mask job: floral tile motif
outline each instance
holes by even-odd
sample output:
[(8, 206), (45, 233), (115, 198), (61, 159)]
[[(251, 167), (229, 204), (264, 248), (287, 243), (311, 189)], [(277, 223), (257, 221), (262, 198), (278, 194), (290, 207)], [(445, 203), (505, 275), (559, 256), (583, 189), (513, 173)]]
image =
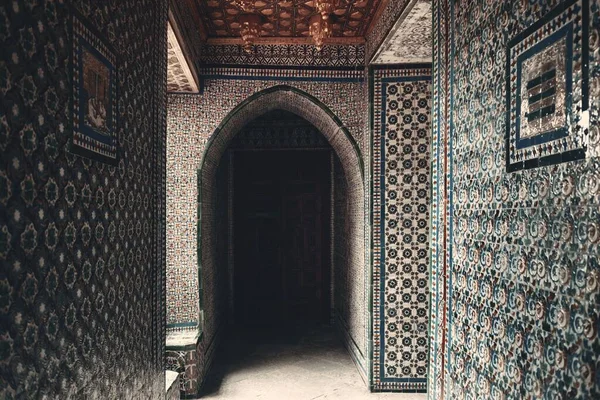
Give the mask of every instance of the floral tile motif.
[[(583, 1), (437, 1), (433, 2), (434, 21), (439, 22), (434, 31), (434, 114), (433, 147), (433, 194), (431, 291), (432, 308), (429, 383), (429, 399), (542, 399), (565, 398), (577, 400), (600, 398), (597, 376), (598, 322), (599, 230), (598, 208), (600, 200), (598, 180), (600, 138), (597, 132), (600, 104), (600, 41), (600, 1)], [(538, 157), (585, 147), (585, 159), (538, 163), (537, 168), (507, 169), (507, 133), (512, 131), (511, 106), (534, 123), (519, 126), (519, 138), (513, 134), (514, 154), (523, 165), (531, 155), (524, 152), (537, 146)], [(516, 84), (519, 61), (506, 63), (507, 53), (521, 46), (527, 55), (520, 60), (522, 83)], [(507, 104), (507, 76), (516, 79), (513, 89), (523, 97), (523, 108), (517, 109), (515, 96)], [(541, 144), (563, 121), (567, 120), (566, 136)], [(581, 62), (587, 58), (589, 70), (589, 109), (585, 104), (586, 81)], [(519, 150), (517, 140), (540, 140)], [(555, 104), (554, 112), (538, 111)], [(573, 39), (561, 28), (573, 29)], [(590, 38), (587, 50), (583, 36)], [(571, 101), (573, 106), (570, 110), (563, 107)], [(572, 61), (572, 74), (566, 70)]]

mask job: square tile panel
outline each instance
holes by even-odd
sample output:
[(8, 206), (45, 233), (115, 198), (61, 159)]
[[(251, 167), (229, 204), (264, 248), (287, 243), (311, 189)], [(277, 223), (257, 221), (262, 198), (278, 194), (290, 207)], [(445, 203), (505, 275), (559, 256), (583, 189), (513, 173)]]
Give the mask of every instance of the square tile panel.
[(507, 107), (508, 111), (506, 140), (507, 154), (506, 166), (509, 172), (585, 158), (584, 131), (587, 126), (587, 121), (582, 120), (580, 113), (588, 109), (587, 68), (587, 33), (585, 24), (582, 24), (584, 6), (580, 2), (570, 1), (555, 8), (542, 19), (509, 41), (507, 53)]

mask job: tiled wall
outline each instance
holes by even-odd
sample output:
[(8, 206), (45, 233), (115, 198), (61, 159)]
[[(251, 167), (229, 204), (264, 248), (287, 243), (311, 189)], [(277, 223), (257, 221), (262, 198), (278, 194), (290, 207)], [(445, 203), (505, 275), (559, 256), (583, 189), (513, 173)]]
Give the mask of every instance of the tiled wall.
[(167, 6), (165, 1), (133, 0), (103, 2), (69, 1), (116, 49), (118, 56), (119, 161), (116, 167), (71, 155), (69, 148), (73, 126), (69, 106), (71, 78), (69, 70), (72, 44), (69, 28), (70, 10), (63, 0), (39, 2), (16, 0), (0, 3), (0, 186), (0, 364), (0, 399), (21, 398), (157, 399), (164, 395), (164, 265), (162, 257), (164, 205), (164, 103), (166, 84), (166, 28)]
[(346, 245), (348, 238), (348, 225), (347, 183), (343, 174), (343, 168), (338, 158), (334, 156), (333, 161), (333, 184), (334, 188), (333, 207), (334, 207), (333, 246), (334, 290), (333, 296), (334, 314), (333, 316), (344, 323), (351, 317), (349, 307), (352, 294), (348, 285), (350, 281), (348, 274), (351, 272), (346, 268), (348, 257), (348, 249)]
[(354, 261), (360, 258), (364, 258), (364, 253), (356, 246), (365, 246), (361, 243), (357, 243), (356, 236), (362, 233), (358, 225), (362, 222), (360, 212), (362, 203), (364, 199), (352, 194), (351, 184), (345, 175), (343, 166), (338, 157), (334, 155), (333, 164), (333, 207), (333, 276), (333, 312), (334, 322), (339, 332), (343, 334), (347, 349), (355, 360), (359, 370), (364, 380), (368, 381), (369, 356), (368, 347), (368, 337), (369, 321), (365, 320), (363, 316), (370, 318), (369, 301), (365, 286), (370, 282), (364, 277), (367, 272), (368, 264)]
[[(171, 325), (198, 321), (198, 288), (196, 279), (180, 279), (197, 274), (196, 233), (197, 203), (197, 173), (207, 140), (232, 109), (253, 94), (270, 87), (287, 84), (311, 94), (328, 106), (337, 115), (363, 148), (363, 120), (365, 116), (361, 109), (365, 105), (357, 88), (361, 85), (362, 73), (346, 72), (313, 71), (313, 77), (292, 81), (277, 80), (277, 75), (286, 75), (286, 71), (228, 69), (211, 71), (215, 79), (206, 79), (203, 95), (182, 95), (172, 94), (168, 96), (167, 168), (170, 172), (167, 181), (167, 229), (168, 233), (167, 254), (168, 271), (167, 276), (167, 322)], [(331, 82), (319, 82), (314, 78), (327, 78)], [(266, 73), (274, 76), (260, 79)]]
[[(294, 70), (277, 70), (225, 68), (205, 70), (204, 92), (200, 95), (168, 95), (168, 134), (167, 157), (169, 173), (167, 184), (168, 197), (167, 204), (167, 322), (174, 329), (197, 324), (199, 307), (197, 239), (197, 203), (198, 193), (197, 174), (208, 139), (219, 126), (218, 139), (213, 142), (204, 173), (205, 182), (213, 181), (215, 167), (229, 139), (246, 123), (275, 107), (294, 112), (304, 117), (323, 133), (338, 152), (351, 189), (348, 193), (349, 198), (357, 200), (351, 202), (352, 234), (351, 256), (356, 296), (352, 322), (348, 334), (357, 345), (363, 355), (367, 355), (368, 303), (368, 269), (364, 267), (365, 251), (364, 201), (362, 163), (359, 151), (364, 148), (365, 134), (366, 102), (361, 93), (363, 73), (352, 70), (334, 70), (302, 71), (302, 77)], [(210, 227), (213, 217), (210, 198), (204, 201), (209, 189), (202, 191), (204, 223), (207, 234), (203, 235), (203, 248), (210, 249), (203, 253), (202, 265), (203, 303), (205, 313), (204, 346), (209, 352), (218, 327), (218, 311), (213, 298), (216, 283), (213, 273), (213, 257)], [(223, 125), (219, 127), (230, 112), (243, 101), (265, 89), (272, 88), (284, 84), (316, 98), (332, 111), (331, 116), (308, 97), (296, 94), (287, 89), (256, 97)], [(338, 124), (343, 124), (349, 137)], [(365, 357), (359, 362), (367, 363)]]
[[(210, 130), (201, 135), (203, 123), (200, 119), (202, 98), (197, 95), (179, 95), (169, 94), (167, 98), (167, 177), (167, 328), (172, 329), (174, 324), (191, 323), (194, 327), (198, 321), (199, 288), (197, 279), (187, 278), (197, 275), (198, 264), (196, 247), (197, 217), (197, 170)], [(187, 188), (193, 188), (193, 192), (189, 193)]]
[(373, 139), (373, 275), (374, 279), (373, 312), (373, 388), (377, 390), (426, 391), (429, 303), (428, 279), (429, 261), (430, 180), (431, 85), (431, 67), (408, 66), (401, 69), (382, 68), (373, 70), (373, 116), (374, 120)]
[[(599, 297), (598, 282), (600, 175), (598, 120), (600, 92), (600, 5), (598, 1), (438, 1), (434, 1), (434, 130), (433, 201), (431, 367), (429, 378), (429, 399), (553, 399), (600, 399), (598, 352)], [(550, 130), (540, 131), (550, 119), (540, 122), (535, 113), (536, 76), (549, 77), (547, 86), (557, 88), (547, 104), (556, 106), (547, 115), (559, 123)], [(548, 133), (558, 127), (564, 138)], [(513, 77), (524, 83), (513, 90)], [(509, 50), (525, 51), (519, 59)], [(520, 137), (513, 135), (519, 125), (522, 132)], [(519, 124), (514, 117), (515, 113), (522, 115)], [(574, 148), (584, 150), (574, 154), (568, 152)], [(586, 91), (590, 101), (586, 111)], [(589, 82), (585, 83), (588, 66)]]

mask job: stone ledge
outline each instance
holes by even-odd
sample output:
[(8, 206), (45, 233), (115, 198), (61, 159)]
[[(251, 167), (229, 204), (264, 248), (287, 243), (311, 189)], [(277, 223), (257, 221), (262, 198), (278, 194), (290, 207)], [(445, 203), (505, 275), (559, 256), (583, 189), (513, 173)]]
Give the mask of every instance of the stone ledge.
[(179, 351), (195, 349), (199, 340), (201, 339), (202, 335), (202, 331), (196, 328), (190, 330), (178, 331), (167, 333), (166, 342), (166, 350)]

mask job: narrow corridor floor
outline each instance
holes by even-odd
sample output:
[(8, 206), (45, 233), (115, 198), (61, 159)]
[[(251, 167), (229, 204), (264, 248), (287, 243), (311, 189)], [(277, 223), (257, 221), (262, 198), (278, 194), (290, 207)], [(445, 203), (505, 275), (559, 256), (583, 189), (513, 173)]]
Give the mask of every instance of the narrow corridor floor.
[(426, 394), (369, 393), (347, 351), (335, 334), (332, 328), (326, 327), (308, 329), (285, 328), (276, 334), (260, 332), (239, 332), (224, 341), (205, 384), (201, 399), (238, 400), (260, 399), (265, 400), (315, 400), (336, 399), (353, 400), (372, 399), (425, 400)]

